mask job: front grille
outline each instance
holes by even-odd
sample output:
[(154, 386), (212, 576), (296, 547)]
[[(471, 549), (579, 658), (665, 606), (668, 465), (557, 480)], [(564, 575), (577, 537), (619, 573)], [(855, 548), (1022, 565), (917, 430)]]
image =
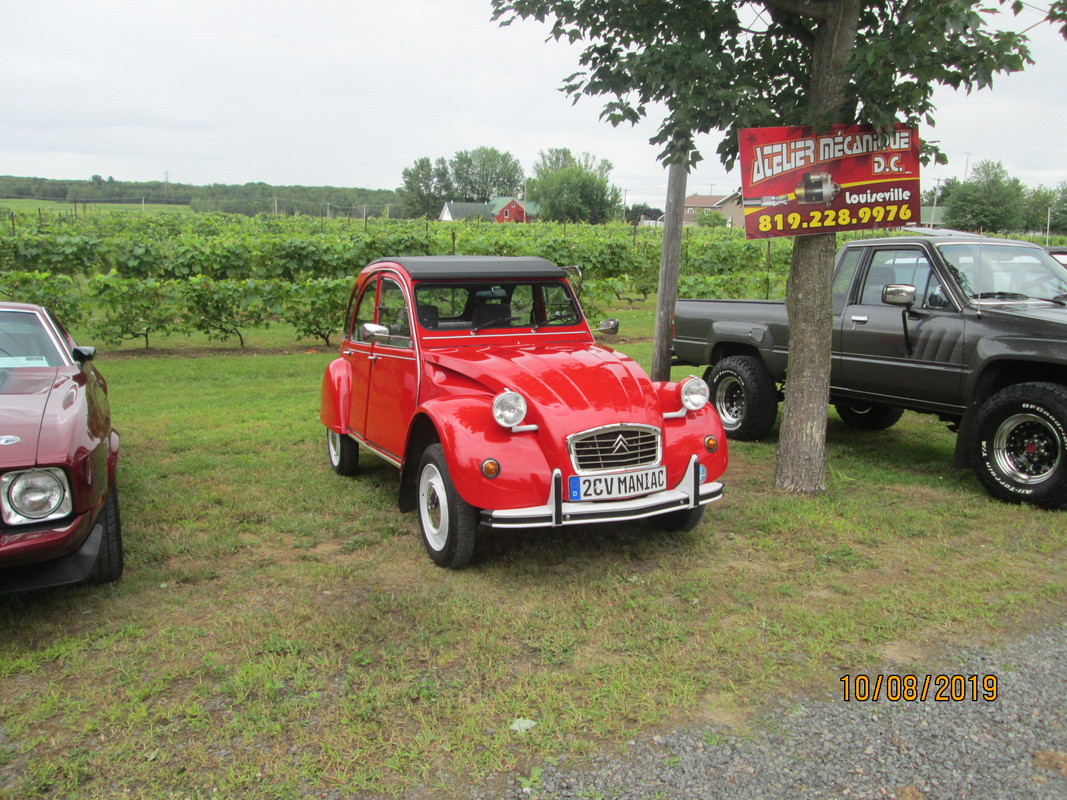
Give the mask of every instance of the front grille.
[(579, 472), (588, 472), (627, 469), (658, 465), (660, 461), (660, 429), (650, 426), (625, 424), (589, 430), (569, 437), (568, 446), (575, 469)]

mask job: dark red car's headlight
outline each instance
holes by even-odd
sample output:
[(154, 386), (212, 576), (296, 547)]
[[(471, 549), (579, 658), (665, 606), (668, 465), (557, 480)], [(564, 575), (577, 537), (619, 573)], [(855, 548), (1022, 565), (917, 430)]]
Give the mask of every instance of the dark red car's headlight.
[(63, 470), (55, 467), (4, 473), (0, 478), (0, 514), (7, 525), (33, 524), (68, 516), (72, 509), (71, 494), (67, 478)]

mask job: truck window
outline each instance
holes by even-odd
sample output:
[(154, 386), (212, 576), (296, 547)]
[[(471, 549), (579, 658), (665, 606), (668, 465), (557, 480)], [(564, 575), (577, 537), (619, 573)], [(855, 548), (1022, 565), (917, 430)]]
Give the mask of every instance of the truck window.
[(832, 286), (834, 313), (839, 315), (848, 303), (850, 289), (863, 252), (860, 248), (846, 249), (838, 264)]
[(931, 274), (930, 263), (923, 252), (912, 249), (905, 250), (879, 250), (874, 252), (861, 295), (861, 303), (867, 305), (876, 305), (882, 302), (882, 290), (886, 285), (901, 284), (914, 286), (922, 297), (928, 290), (928, 285)]

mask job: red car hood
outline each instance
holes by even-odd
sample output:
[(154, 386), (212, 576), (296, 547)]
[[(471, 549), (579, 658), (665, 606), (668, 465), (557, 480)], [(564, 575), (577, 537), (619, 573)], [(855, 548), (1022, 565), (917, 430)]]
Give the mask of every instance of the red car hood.
[(427, 353), (427, 361), (431, 366), (429, 379), (440, 384), (454, 384), (457, 390), (477, 391), (480, 387), (493, 396), (507, 388), (524, 395), (530, 409), (527, 420), (553, 427), (561, 424), (571, 431), (620, 422), (662, 425), (662, 415), (649, 379), (640, 367), (627, 356), (597, 344), (568, 342), (564, 344), (451, 348)]
[[(66, 412), (78, 399), (78, 388), (69, 375), (56, 368), (19, 368), (0, 375), (0, 470), (33, 466), (38, 463), (59, 463), (67, 459), (68, 448), (66, 441), (69, 427), (61, 424)], [(55, 438), (50, 434), (46, 443), (41, 442), (42, 428), (56, 433)]]

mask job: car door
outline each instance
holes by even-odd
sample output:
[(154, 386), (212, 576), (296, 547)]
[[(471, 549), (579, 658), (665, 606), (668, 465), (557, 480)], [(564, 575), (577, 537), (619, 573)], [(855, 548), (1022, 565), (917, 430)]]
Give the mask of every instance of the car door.
[(372, 350), (365, 440), (386, 455), (398, 463), (402, 461), (408, 427), (417, 406), (418, 394), (418, 365), (412, 327), (411, 304), (401, 283), (389, 277), (382, 277), (377, 300), (376, 323), (388, 329), (389, 335), (375, 342)]
[[(916, 400), (936, 406), (959, 406), (966, 344), (964, 318), (921, 247), (883, 246), (871, 251), (863, 281), (849, 298), (840, 321), (840, 384), (849, 391), (870, 394), (890, 403), (893, 397)], [(916, 286), (917, 302), (909, 311), (882, 302), (882, 289), (891, 284)]]
[(371, 367), (373, 363), (373, 342), (363, 340), (362, 329), (363, 324), (374, 322), (379, 280), (375, 277), (366, 282), (357, 297), (346, 325), (345, 340), (340, 353), (348, 365), (350, 381), (350, 397), (347, 422), (349, 431), (364, 439), (366, 432), (367, 406), (371, 380)]

